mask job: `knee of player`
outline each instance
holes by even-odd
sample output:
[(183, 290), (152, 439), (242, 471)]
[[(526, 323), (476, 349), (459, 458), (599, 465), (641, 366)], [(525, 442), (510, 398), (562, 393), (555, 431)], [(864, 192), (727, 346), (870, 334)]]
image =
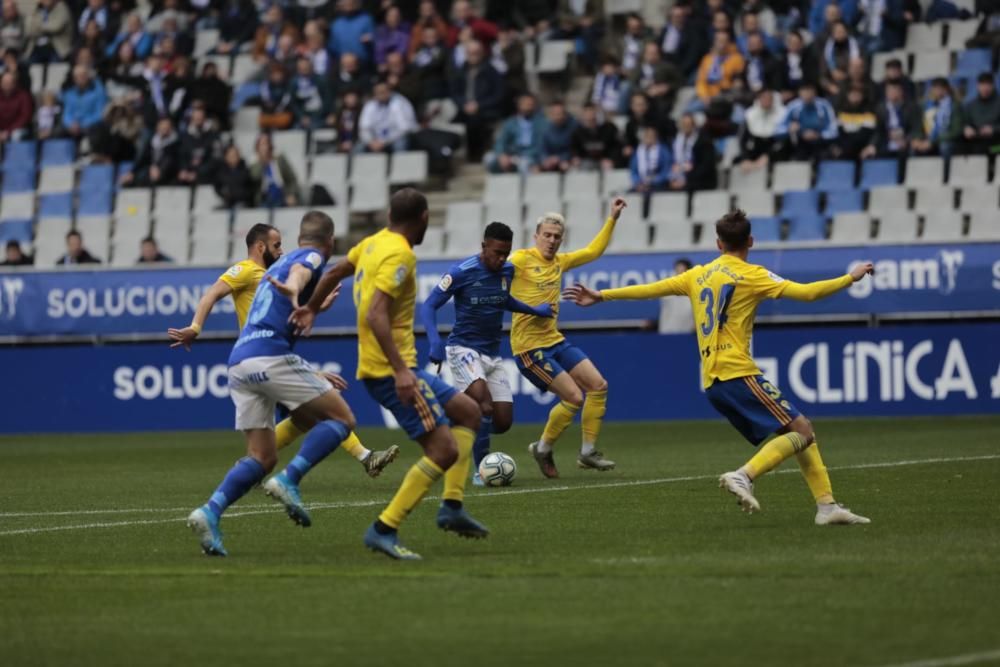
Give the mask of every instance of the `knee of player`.
[(498, 415), (494, 415), (492, 425), (492, 432), (497, 435), (506, 433), (512, 427), (512, 418)]
[(484, 401), (479, 403), (479, 407), (482, 418), (493, 419), (495, 415), (494, 414), (494, 407), (492, 401)]
[(255, 460), (263, 467), (266, 473), (271, 473), (278, 463), (278, 456), (276, 451), (269, 451), (258, 454), (254, 456)]
[(609, 386), (607, 380), (602, 377), (599, 377), (599, 381), (591, 388), (587, 391), (594, 392), (604, 392), (608, 391)]
[(813, 426), (809, 420), (803, 417), (801, 417), (793, 422), (793, 430), (805, 439), (807, 446), (815, 441), (815, 434), (813, 428)]
[(356, 419), (352, 412), (349, 411), (346, 415), (343, 416), (338, 419), (346, 428), (348, 432), (354, 431), (357, 425), (356, 423)]
[(429, 452), (429, 457), (439, 466), (444, 470), (448, 469), (457, 461), (458, 455), (457, 446), (453, 439), (449, 438), (446, 442), (444, 442), (431, 453)]

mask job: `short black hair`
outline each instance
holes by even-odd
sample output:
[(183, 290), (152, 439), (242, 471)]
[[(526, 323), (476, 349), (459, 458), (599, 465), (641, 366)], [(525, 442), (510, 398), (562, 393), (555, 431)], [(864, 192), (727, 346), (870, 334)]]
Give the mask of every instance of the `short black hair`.
[(66, 238), (67, 242), (70, 238), (74, 237), (82, 239), (82, 236), (80, 232), (74, 229), (75, 230), (71, 230), (66, 234)]
[(937, 77), (931, 80), (931, 86), (934, 87), (944, 88), (950, 92), (951, 88), (949, 81), (943, 77)]
[(334, 224), (332, 218), (324, 212), (317, 210), (310, 210), (303, 217), (300, 224), (299, 243), (306, 242), (322, 242), (332, 237), (334, 233)]
[(484, 240), (493, 239), (505, 242), (513, 242), (513, 232), (511, 228), (502, 222), (495, 221), (488, 224), (485, 230), (484, 236)]
[(726, 251), (736, 251), (744, 249), (748, 246), (751, 233), (751, 224), (744, 211), (740, 209), (733, 209), (716, 222), (716, 232)]
[(978, 75), (977, 79), (977, 83), (991, 83), (995, 85), (995, 82), (992, 74), (988, 72), (983, 72)]
[(426, 197), (416, 189), (408, 187), (401, 189), (392, 195), (390, 202), (390, 208), (389, 215), (391, 223), (405, 225), (419, 223), (423, 214), (429, 209)]
[(20, 251), (21, 249), (19, 241), (11, 239), (7, 241), (6, 245), (6, 249), (10, 249), (15, 248)]
[(899, 58), (893, 58), (888, 60), (885, 64), (886, 69), (892, 68), (903, 69), (902, 62)]
[(259, 241), (262, 241), (266, 243), (271, 230), (276, 228), (271, 225), (263, 223), (257, 223), (250, 228), (245, 238), (247, 248), (249, 248)]
[(153, 244), (154, 246), (158, 244), (157, 243), (153, 236), (150, 235), (143, 238), (140, 243), (142, 244), (149, 243)]
[(685, 270), (689, 270), (694, 266), (691, 260), (685, 257), (675, 259), (675, 265), (680, 264), (684, 266)]

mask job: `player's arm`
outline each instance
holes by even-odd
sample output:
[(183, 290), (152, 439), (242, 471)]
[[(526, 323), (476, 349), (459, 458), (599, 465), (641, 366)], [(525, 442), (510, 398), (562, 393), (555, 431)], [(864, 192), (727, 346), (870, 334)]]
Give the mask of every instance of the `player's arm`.
[(267, 276), (267, 279), (272, 286), (291, 301), (293, 307), (298, 307), (298, 296), (306, 286), (313, 275), (312, 271), (304, 265), (296, 263), (290, 268), (288, 277), (283, 283), (271, 276)]
[(641, 300), (688, 294), (688, 281), (686, 273), (655, 282), (614, 289), (600, 290), (593, 290), (581, 284), (574, 285), (563, 291), (563, 298), (585, 307), (606, 301), (619, 300)]
[(172, 342), (170, 346), (172, 348), (183, 345), (189, 351), (193, 342), (201, 332), (207, 318), (216, 303), (233, 293), (233, 287), (223, 279), (219, 279), (204, 293), (198, 304), (190, 325), (180, 329), (170, 328), (167, 333)]
[(508, 294), (506, 306), (506, 310), (516, 313), (526, 314), (546, 318), (552, 318), (555, 314), (555, 310), (553, 304), (544, 303), (536, 307), (531, 306), (523, 302)]
[[(429, 358), (432, 363), (442, 363), (445, 356), (445, 348), (444, 343), (438, 331), (436, 316), (439, 309), (449, 301), (452, 295), (449, 290), (444, 290), (440, 288), (450, 276), (446, 274), (441, 283), (435, 287), (418, 310), (421, 323), (425, 328), (430, 346)], [(452, 283), (448, 282), (449, 288)]]
[(583, 265), (594, 261), (603, 255), (609, 245), (614, 229), (622, 211), (627, 205), (623, 198), (618, 197), (613, 200), (610, 214), (601, 230), (587, 246), (581, 249), (560, 255), (560, 260), (564, 270)]
[(811, 302), (828, 297), (848, 287), (855, 282), (859, 281), (866, 275), (873, 274), (873, 266), (871, 262), (857, 264), (849, 273), (839, 277), (827, 280), (813, 282), (804, 284), (786, 280), (781, 283), (783, 287), (777, 297), (800, 301)]
[(376, 287), (366, 317), (366, 322), (393, 370), (397, 395), (402, 403), (409, 406), (414, 404), (417, 387), (417, 382), (415, 374), (405, 363), (392, 337), (391, 308), (394, 298)]
[(318, 282), (309, 302), (296, 308), (290, 316), (289, 321), (296, 325), (296, 335), (309, 336), (317, 314), (323, 311), (328, 297), (335, 294), (335, 290), (346, 277), (353, 275), (355, 269), (354, 265), (348, 258), (344, 258), (322, 276)]

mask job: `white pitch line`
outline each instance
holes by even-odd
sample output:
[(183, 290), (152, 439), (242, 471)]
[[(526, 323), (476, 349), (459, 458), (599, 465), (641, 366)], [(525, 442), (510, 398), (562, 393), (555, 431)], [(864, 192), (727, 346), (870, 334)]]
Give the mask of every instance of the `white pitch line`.
[(965, 665), (979, 664), (994, 661), (1000, 661), (1000, 649), (990, 651), (952, 656), (948, 657), (928, 659), (905, 663), (901, 663), (887, 666), (885, 667), (959, 667)]
[[(588, 484), (540, 487), (476, 493), (469, 495), (477, 498), (540, 493), (552, 493), (581, 490), (634, 487), (716, 479), (718, 475), (712, 474)], [(0, 531), (0, 536), (9, 536), (61, 531), (121, 527), (170, 523), (185, 521), (186, 516), (167, 519), (136, 520), (28, 528)], [(842, 471), (899, 467), (940, 463), (970, 462), (1000, 459), (1000, 454), (962, 457), (947, 457), (868, 463), (829, 467), (830, 471)], [(89, 510), (77, 512), (72, 511), (0, 514), (0, 518), (10, 517), (86, 515), (120, 513), (137, 513), (186, 511), (191, 508), (141, 508), (133, 510)], [(378, 500), (307, 504), (308, 509), (335, 509), (377, 506), (385, 504), (389, 500)], [(227, 518), (273, 513), (284, 511), (276, 505), (256, 504), (245, 506), (225, 514)], [(775, 474), (797, 474), (797, 469), (777, 470)], [(428, 496), (425, 500), (438, 500), (433, 496)]]

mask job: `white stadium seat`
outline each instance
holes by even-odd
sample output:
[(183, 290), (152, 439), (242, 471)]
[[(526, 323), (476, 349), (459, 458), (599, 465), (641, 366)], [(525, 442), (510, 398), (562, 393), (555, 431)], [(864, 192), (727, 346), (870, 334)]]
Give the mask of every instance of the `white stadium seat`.
[(647, 218), (654, 223), (683, 220), (688, 220), (688, 195), (684, 192), (662, 192), (655, 193), (650, 197), (649, 212)]
[(874, 188), (869, 191), (869, 200), (868, 209), (871, 214), (877, 217), (879, 214), (895, 210), (904, 210), (908, 208), (909, 193), (907, 189), (901, 186), (883, 186)]
[(420, 184), (427, 180), (428, 174), (428, 157), (425, 151), (407, 151), (395, 153), (391, 156), (390, 163), (389, 179), (390, 184)]
[(722, 191), (697, 191), (692, 195), (691, 208), (691, 218), (696, 221), (706, 223), (713, 223), (730, 210), (730, 197), (728, 192)]
[(941, 185), (936, 186), (926, 185), (915, 189), (914, 193), (915, 197), (913, 209), (920, 213), (928, 213), (936, 211), (950, 211), (954, 209), (955, 193), (954, 188)]
[(521, 195), (521, 178), (520, 174), (487, 174), (485, 184), (483, 198), (483, 202), (487, 204), (502, 202), (519, 202), (522, 200)]
[(525, 176), (524, 183), (523, 199), (528, 202), (537, 199), (549, 199), (561, 197), (561, 175), (558, 173), (538, 173)]
[(921, 238), (926, 241), (947, 242), (953, 242), (962, 240), (964, 231), (964, 215), (958, 211), (937, 211), (930, 215), (924, 215), (924, 228)]
[[(34, 263), (37, 268), (50, 268), (58, 258), (65, 253), (66, 245), (65, 236), (70, 230), (70, 221), (63, 219), (44, 219), (39, 221), (36, 228), (34, 246)], [(84, 235), (83, 240), (86, 245), (88, 241)], [(108, 255), (104, 255), (101, 260), (106, 260)]]
[(906, 243), (916, 240), (918, 223), (916, 214), (908, 211), (897, 211), (884, 214), (879, 220), (877, 240), (883, 243)]
[[(105, 262), (110, 259), (110, 236), (111, 220), (109, 216), (79, 217), (75, 224), (75, 228), (80, 234), (86, 248), (91, 254)], [(138, 248), (135, 256), (138, 258)]]
[(916, 188), (927, 186), (939, 186), (944, 184), (944, 160), (939, 157), (915, 157), (909, 159), (906, 164), (906, 174), (904, 183), (907, 187)]
[(830, 241), (834, 243), (863, 245), (870, 242), (871, 232), (871, 219), (867, 213), (845, 213), (834, 216), (831, 229)]
[(669, 220), (671, 221), (656, 222), (652, 224), (653, 235), (652, 248), (658, 250), (672, 250), (682, 248), (690, 248), (693, 244), (693, 224), (686, 220)]
[(810, 189), (812, 178), (812, 165), (808, 162), (802, 161), (798, 162), (779, 162), (774, 164), (772, 176), (772, 190), (779, 193), (790, 191), (802, 191)]
[(39, 181), (38, 192), (40, 194), (71, 192), (74, 187), (75, 174), (73, 166), (57, 166), (41, 169)]

